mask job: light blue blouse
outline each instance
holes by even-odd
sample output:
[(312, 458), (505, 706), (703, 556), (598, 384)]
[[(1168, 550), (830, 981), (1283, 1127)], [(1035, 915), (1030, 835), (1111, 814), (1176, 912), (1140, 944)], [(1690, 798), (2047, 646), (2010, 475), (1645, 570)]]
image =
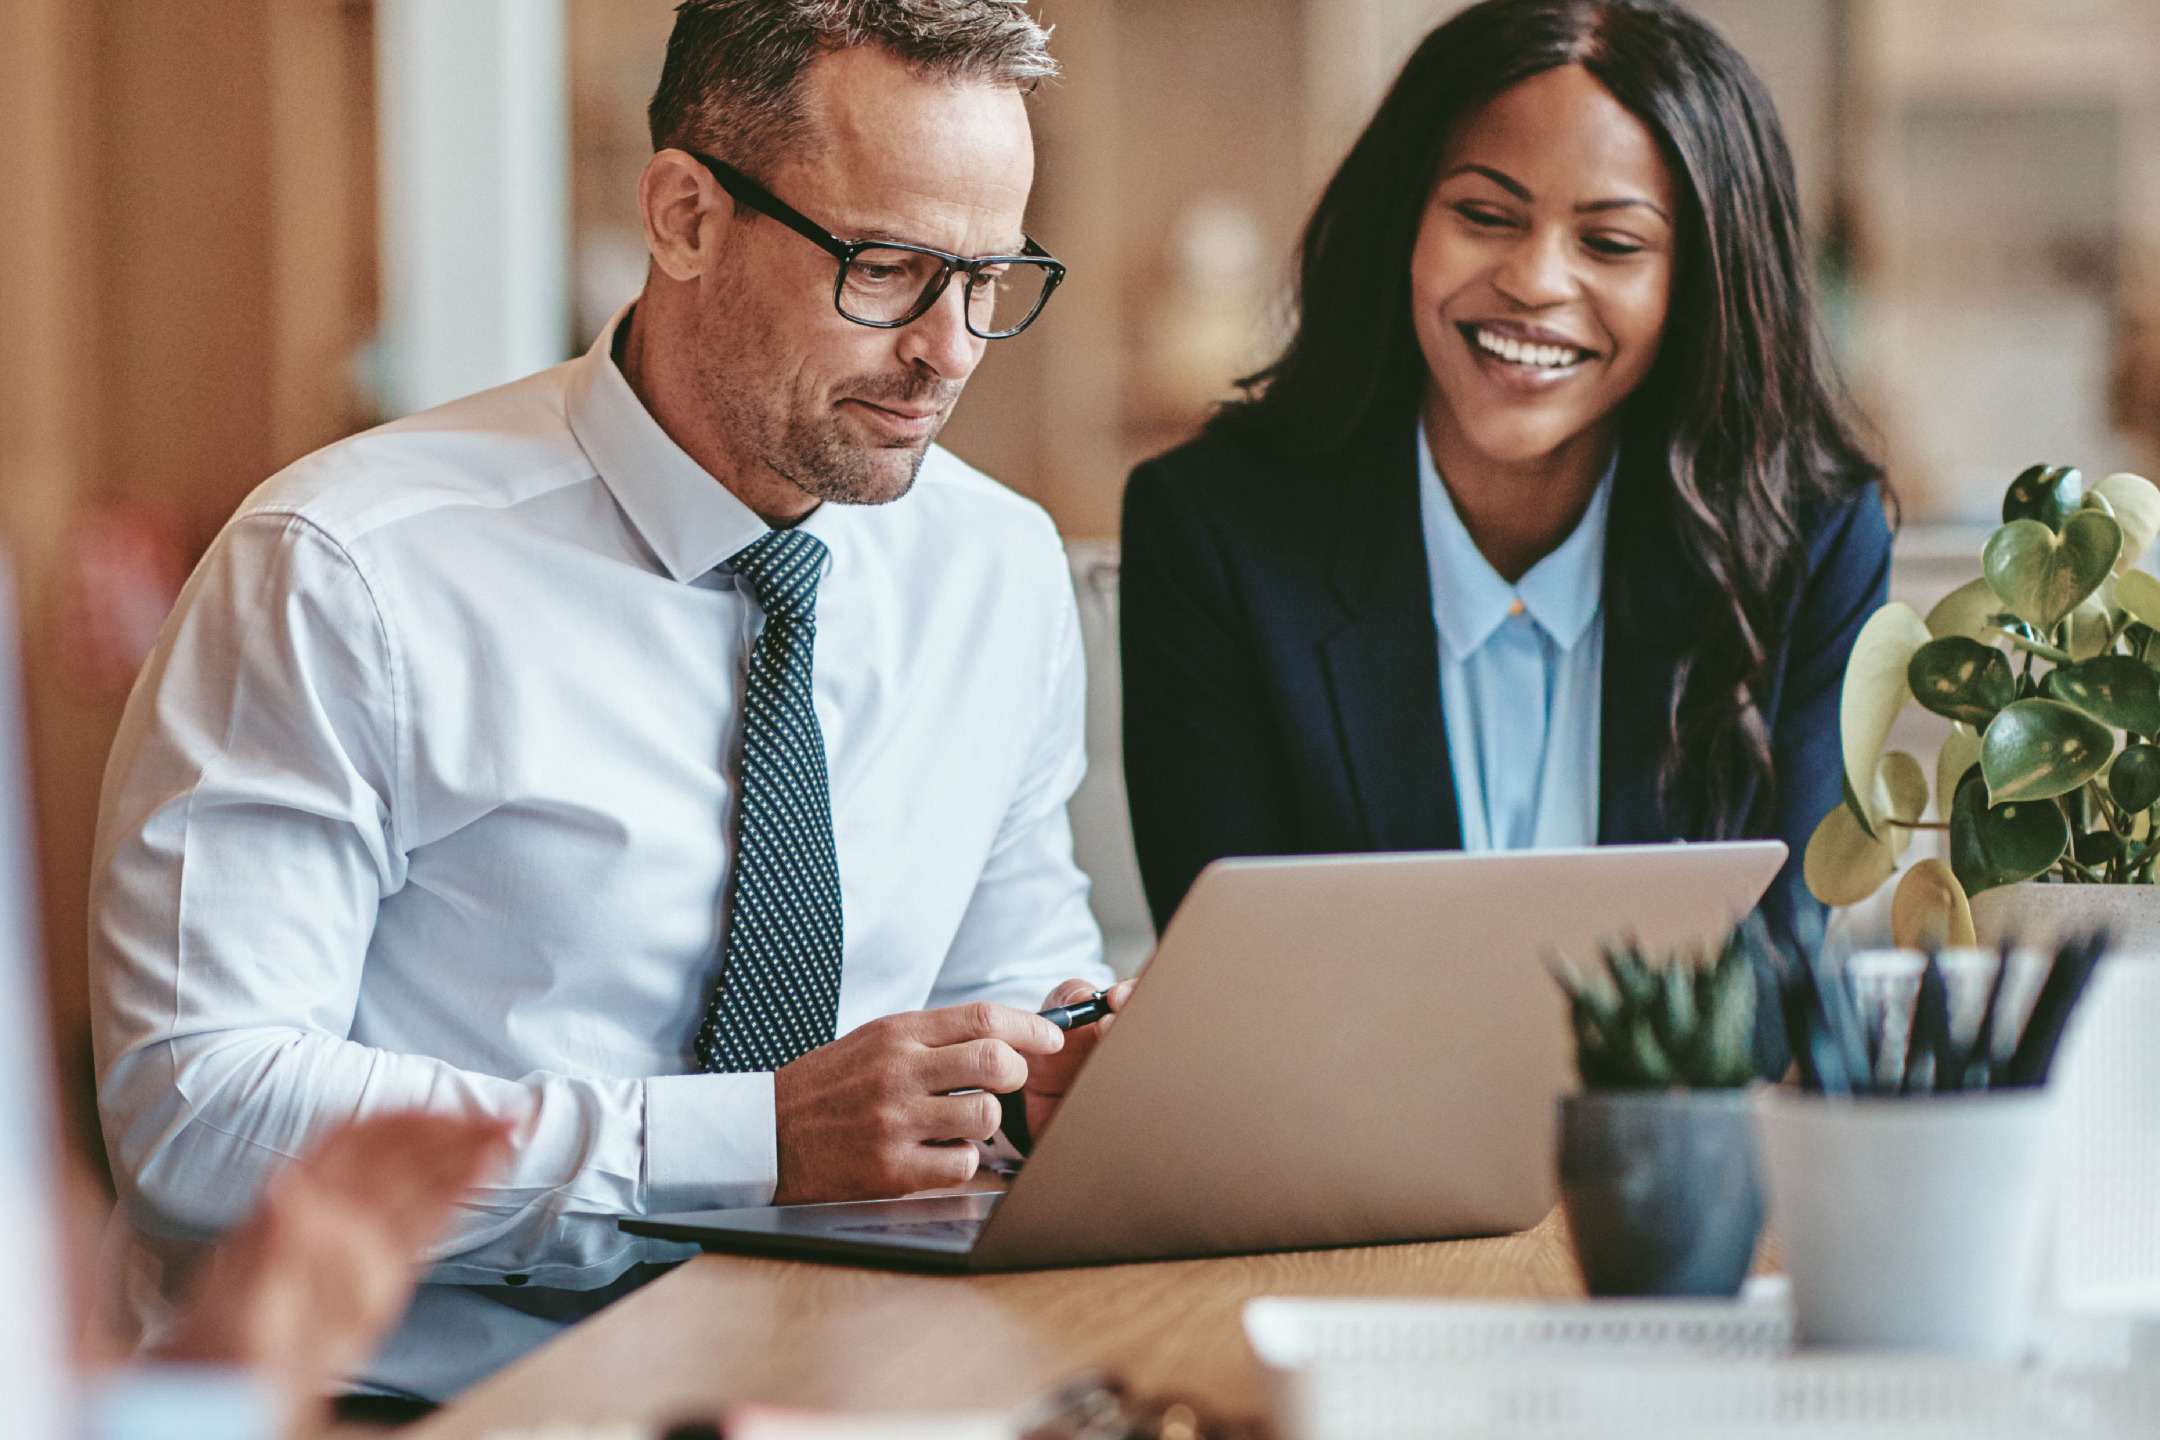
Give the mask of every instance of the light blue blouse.
[(1598, 835), (1603, 637), (1602, 587), (1613, 474), (1610, 465), (1573, 533), (1511, 586), (1480, 553), (1440, 479), (1421, 422), (1417, 439), (1421, 512), (1439, 643), (1443, 711), (1465, 851), (1563, 848), (1595, 845)]

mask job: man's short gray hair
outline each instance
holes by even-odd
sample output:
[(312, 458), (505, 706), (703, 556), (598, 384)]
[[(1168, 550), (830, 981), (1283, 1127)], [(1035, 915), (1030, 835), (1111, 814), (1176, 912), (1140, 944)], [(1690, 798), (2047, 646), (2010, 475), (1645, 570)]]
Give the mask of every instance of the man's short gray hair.
[(1047, 46), (1050, 33), (1015, 0), (686, 0), (679, 5), (661, 79), (648, 113), (654, 147), (705, 150), (754, 173), (767, 168), (780, 150), (807, 138), (800, 92), (803, 72), (820, 53), (866, 44), (879, 45), (921, 73), (942, 78), (1012, 84), (1026, 91), (1058, 72)]

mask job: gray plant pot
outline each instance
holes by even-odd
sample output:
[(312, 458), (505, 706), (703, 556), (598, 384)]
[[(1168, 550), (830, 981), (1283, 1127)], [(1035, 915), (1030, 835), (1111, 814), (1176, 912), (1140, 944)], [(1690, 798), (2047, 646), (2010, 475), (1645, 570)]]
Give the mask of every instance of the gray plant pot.
[(2103, 924), (2110, 928), (2115, 953), (2160, 954), (2160, 886), (2025, 882), (1981, 892), (1971, 898), (1971, 908), (1979, 945), (1990, 948), (2007, 937), (2037, 948), (2051, 948), (2061, 936)]
[(1749, 1272), (1764, 1216), (1749, 1090), (1594, 1092), (1566, 1096), (1561, 1100), (1560, 1183), (1579, 1263), (1592, 1295), (1730, 1296), (1737, 1294)]

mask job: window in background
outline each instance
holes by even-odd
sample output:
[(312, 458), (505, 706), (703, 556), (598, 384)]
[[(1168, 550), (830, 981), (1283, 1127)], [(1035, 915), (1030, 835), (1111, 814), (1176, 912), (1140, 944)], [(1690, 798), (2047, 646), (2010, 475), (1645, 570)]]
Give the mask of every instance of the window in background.
[(569, 264), (566, 33), (563, 0), (379, 0), (376, 6), (383, 240), (382, 317), (379, 381), (384, 412), (401, 415), (498, 385), (561, 361), (569, 352)]
[(2070, 463), (2094, 473), (2154, 467), (2160, 412), (2148, 355), (2140, 384), (2138, 337), (2151, 335), (2150, 257), (2160, 250), (2160, 8), (2145, 0), (1844, 0), (1852, 7), (1847, 181), (1856, 200), (1860, 294), (1859, 380), (1887, 440), (1893, 472), (1912, 520), (1988, 523), (2010, 476), (2032, 462)]

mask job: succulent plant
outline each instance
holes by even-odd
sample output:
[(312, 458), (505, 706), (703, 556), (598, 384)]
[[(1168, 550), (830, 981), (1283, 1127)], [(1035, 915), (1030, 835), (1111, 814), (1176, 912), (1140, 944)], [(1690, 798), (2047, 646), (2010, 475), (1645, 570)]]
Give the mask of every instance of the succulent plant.
[(1770, 942), (1759, 917), (1734, 930), (1717, 954), (1677, 953), (1655, 962), (1637, 943), (1603, 947), (1604, 974), (1587, 979), (1563, 960), (1554, 963), (1555, 975), (1570, 998), (1579, 1073), (1587, 1090), (1734, 1088), (1748, 1084), (1759, 1075), (1754, 1050), (1757, 957)]
[[(1833, 906), (1867, 899), (1894, 871), (1914, 830), (1947, 832), (1949, 863), (1914, 866), (1898, 889), (1900, 945), (1971, 945), (1970, 895), (2051, 873), (2064, 881), (2151, 883), (2160, 860), (2160, 579), (2134, 567), (2160, 531), (2160, 490), (2136, 475), (2116, 474), (2089, 488), (2075, 468), (2034, 466), (2014, 479), (2003, 500), (2002, 523), (1982, 548), (1982, 576), (1955, 591), (1923, 618), (1899, 601), (1883, 606), (1861, 628), (1845, 671), (1840, 717), (1844, 801), (1823, 818), (1807, 847), (1803, 871), (1812, 894)], [(1909, 700), (1951, 724), (1932, 777), (1935, 818), (1929, 822), (1930, 778), (1911, 754), (1884, 750), (1890, 727)]]

